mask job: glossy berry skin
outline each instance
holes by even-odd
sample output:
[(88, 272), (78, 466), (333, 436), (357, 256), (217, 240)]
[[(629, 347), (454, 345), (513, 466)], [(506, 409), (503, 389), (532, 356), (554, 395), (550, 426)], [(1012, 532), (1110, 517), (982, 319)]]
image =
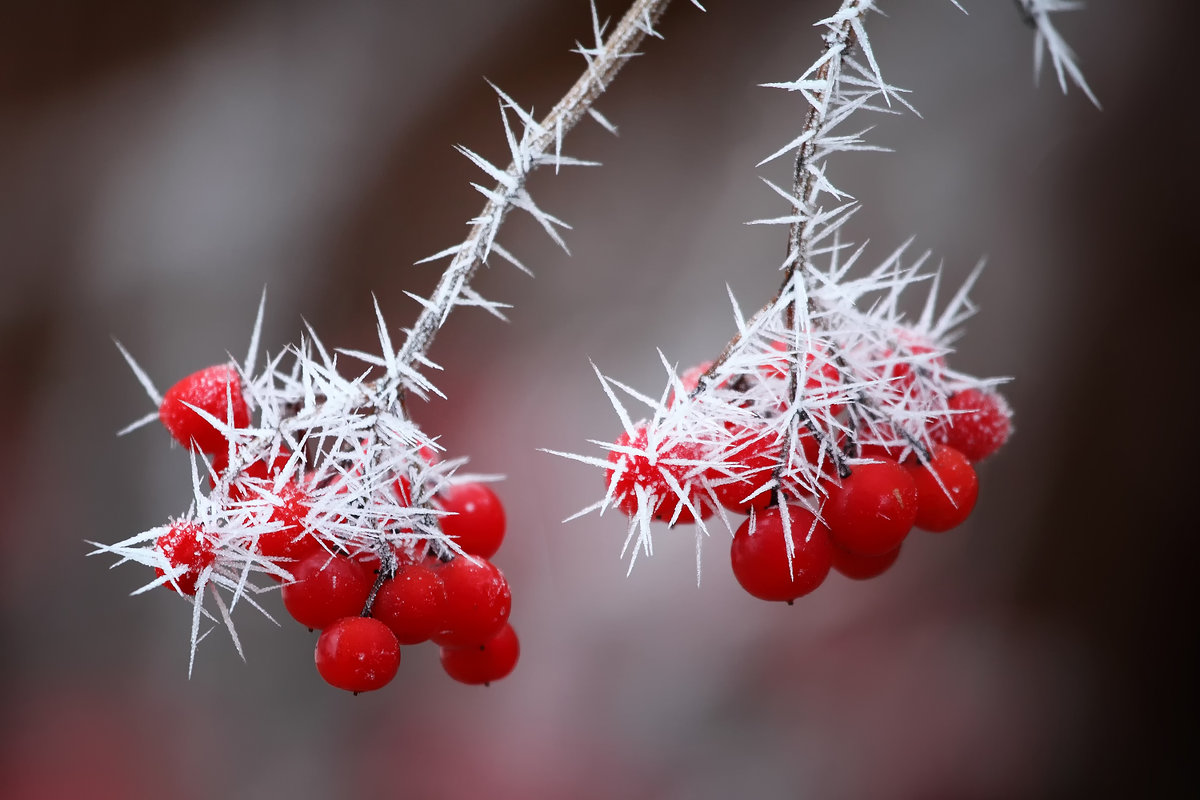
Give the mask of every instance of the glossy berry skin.
[(395, 677), (400, 661), (400, 647), (395, 637), (386, 625), (372, 618), (354, 616), (339, 619), (327, 626), (318, 639), (315, 650), (315, 662), (319, 673), (326, 682), (335, 687), (356, 693), (376, 690), (383, 687)]
[(789, 571), (783, 520), (779, 507), (772, 507), (757, 515), (754, 533), (750, 531), (751, 520), (747, 520), (736, 530), (731, 547), (731, 564), (736, 579), (748, 593), (762, 600), (790, 602), (815, 590), (827, 577), (832, 563), (832, 550), (827, 529), (813, 514), (803, 507), (793, 505), (788, 507), (791, 536), (795, 548)]
[(440, 655), (442, 667), (451, 678), (461, 683), (473, 685), (485, 685), (505, 677), (512, 672), (519, 658), (519, 641), (511, 625), (506, 624), (499, 633), (481, 645), (470, 647), (442, 647)]
[[(173, 583), (168, 581), (165, 585), (186, 595), (193, 596), (197, 593), (197, 583), (203, 570), (212, 565), (215, 560), (215, 545), (199, 523), (181, 521), (172, 525), (168, 531), (157, 538), (156, 548), (173, 568), (183, 571), (176, 573)], [(160, 577), (167, 573), (162, 569), (156, 567), (156, 574)]]
[(468, 556), (458, 556), (436, 569), (445, 589), (441, 629), (430, 638), (439, 645), (456, 647), (480, 645), (496, 635), (507, 621), (511, 610), (511, 592), (501, 571), (488, 561)]
[(894, 461), (880, 461), (852, 465), (852, 475), (842, 480), (841, 486), (832, 487), (821, 514), (829, 528), (833, 542), (841, 548), (860, 555), (879, 556), (898, 548), (915, 523), (918, 507), (917, 489), (909, 472)]
[(947, 402), (949, 409), (955, 412), (932, 435), (935, 440), (953, 447), (974, 462), (982, 460), (996, 452), (1007, 440), (1011, 433), (1011, 409), (999, 393), (968, 389), (951, 396)]
[(865, 580), (879, 576), (890, 568), (896, 561), (900, 553), (901, 546), (883, 555), (873, 556), (865, 556), (847, 551), (835, 545), (833, 549), (833, 569), (846, 577), (856, 580)]
[(232, 425), (239, 428), (249, 426), (249, 410), (242, 394), (240, 380), (236, 371), (231, 365), (223, 364), (208, 367), (183, 378), (167, 390), (159, 407), (159, 418), (166, 429), (180, 443), (208, 453), (215, 453), (227, 447), (226, 438), (186, 404), (200, 408), (221, 421), (229, 421), (229, 400), (232, 404)]
[(437, 504), (444, 510), (451, 513), (439, 519), (442, 531), (454, 540), (464, 552), (483, 558), (492, 558), (501, 546), (506, 530), (506, 521), (504, 508), (498, 496), (486, 485), (472, 482), (454, 485), (439, 494)]
[(376, 596), (371, 612), (373, 617), (386, 624), (402, 645), (417, 644), (428, 640), (442, 628), (443, 607), (446, 601), (446, 591), (441, 577), (427, 565), (416, 563), (400, 563), (394, 577), (384, 582)]
[(958, 526), (969, 516), (975, 505), (978, 494), (978, 481), (975, 471), (967, 457), (955, 449), (946, 445), (934, 444), (931, 454), (931, 460), (928, 466), (913, 462), (905, 465), (916, 485), (918, 496), (918, 510), (915, 526), (931, 532), (944, 532)]
[(307, 557), (289, 570), (295, 578), (294, 582), (285, 584), (282, 588), (283, 602), (289, 613), (302, 625), (315, 629), (323, 629), (344, 617), (356, 616), (362, 612), (373, 581), (359, 563), (343, 556), (331, 556), (323, 550)]

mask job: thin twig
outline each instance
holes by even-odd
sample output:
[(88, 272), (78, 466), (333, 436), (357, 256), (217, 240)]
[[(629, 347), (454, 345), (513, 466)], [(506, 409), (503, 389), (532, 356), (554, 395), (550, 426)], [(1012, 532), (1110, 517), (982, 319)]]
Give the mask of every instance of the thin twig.
[(413, 366), (424, 356), (459, 295), (491, 253), (497, 230), (522, 193), (529, 173), (540, 164), (552, 147), (557, 148), (563, 138), (591, 109), (595, 101), (607, 88), (623, 65), (633, 56), (646, 34), (652, 31), (671, 0), (635, 0), (598, 52), (587, 51), (588, 65), (576, 82), (537, 127), (537, 135), (521, 146), (521, 159), (513, 161), (497, 184), (467, 237), (442, 275), (429, 303), (422, 310), (397, 355), (398, 363)]

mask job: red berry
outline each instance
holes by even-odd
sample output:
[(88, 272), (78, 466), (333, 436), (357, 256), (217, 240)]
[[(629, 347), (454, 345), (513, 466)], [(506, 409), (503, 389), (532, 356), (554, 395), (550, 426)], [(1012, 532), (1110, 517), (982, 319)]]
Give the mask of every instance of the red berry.
[[(650, 512), (652, 516), (658, 512), (669, 490), (665, 480), (657, 467), (651, 465), (648, 457), (640, 453), (631, 454), (615, 448), (608, 453), (608, 459), (614, 466), (605, 472), (606, 486), (613, 486), (612, 498), (620, 511), (630, 517), (636, 516), (638, 512), (637, 489), (641, 487), (650, 499)], [(641, 422), (636, 426), (632, 435), (628, 432), (622, 432), (615, 441), (616, 447), (626, 447), (643, 452), (648, 446), (647, 423)]]
[(401, 644), (417, 644), (428, 640), (442, 628), (442, 613), (446, 598), (445, 586), (436, 571), (425, 565), (414, 563), (403, 563), (398, 566), (394, 577), (384, 582), (376, 596), (371, 612), (374, 617), (387, 625)]
[(709, 479), (714, 482), (713, 491), (721, 505), (727, 509), (743, 514), (749, 514), (751, 507), (762, 512), (771, 502), (771, 491), (763, 491), (749, 500), (746, 499), (772, 480), (782, 446), (778, 435), (764, 435), (751, 429), (744, 428), (734, 433), (734, 437), (722, 456), (722, 460), (729, 464), (738, 480), (729, 480), (725, 474), (711, 469), (708, 474)]
[(999, 393), (968, 389), (951, 396), (946, 404), (953, 412), (944, 423), (933, 432), (933, 438), (958, 450), (972, 461), (981, 461), (996, 452), (1007, 440), (1011, 433), (1011, 409)]
[[(715, 504), (698, 477), (687, 478), (688, 473), (695, 471), (695, 467), (675, 464), (662, 464), (662, 467), (670, 472), (687, 492), (688, 500), (699, 513), (699, 518), (703, 520), (708, 519), (715, 513)], [(696, 514), (678, 497), (673, 489), (667, 488), (668, 493), (654, 515), (654, 519), (675, 524), (690, 524), (696, 521)], [(692, 443), (680, 443), (668, 451), (661, 458), (684, 459), (693, 461), (702, 459), (702, 446)]]
[(897, 559), (901, 549), (899, 547), (882, 555), (870, 556), (862, 555), (850, 552), (834, 545), (833, 550), (833, 569), (850, 578), (857, 580), (864, 580), (876, 577), (889, 569)]
[(499, 633), (481, 645), (470, 647), (442, 647), (440, 655), (443, 668), (452, 679), (465, 684), (486, 684), (505, 677), (513, 670), (519, 657), (519, 641), (511, 625), (506, 624)]
[(809, 510), (797, 505), (788, 505), (791, 538), (795, 549), (789, 565), (783, 518), (779, 507), (771, 507), (756, 516), (754, 532), (750, 530), (751, 520), (746, 520), (735, 533), (731, 548), (731, 561), (734, 574), (740, 585), (751, 595), (764, 600), (789, 602), (814, 590), (824, 581), (831, 567), (832, 552), (827, 529)]
[(830, 530), (833, 542), (844, 549), (861, 555), (878, 556), (898, 548), (914, 524), (918, 508), (917, 490), (912, 478), (906, 470), (894, 461), (881, 461), (854, 465), (850, 476), (842, 480), (841, 486), (832, 487), (821, 513)]
[(283, 602), (289, 613), (301, 624), (314, 629), (323, 629), (341, 618), (358, 615), (363, 609), (373, 582), (361, 565), (345, 556), (332, 556), (323, 551), (310, 555), (290, 570), (296, 580), (282, 587)]
[(503, 574), (489, 561), (468, 556), (457, 556), (436, 570), (443, 583), (445, 592), (441, 630), (431, 637), (436, 644), (447, 646), (476, 646), (495, 636), (507, 621), (511, 608), (511, 593)]
[(337, 619), (323, 631), (317, 642), (315, 650), (315, 663), (322, 678), (334, 687), (357, 693), (382, 688), (394, 678), (400, 662), (400, 647), (395, 637), (386, 625), (375, 619), (358, 616)]
[[(236, 371), (231, 365), (221, 364), (208, 367), (183, 378), (166, 391), (159, 409), (159, 419), (175, 439), (186, 446), (194, 446), (203, 452), (216, 453), (227, 446), (225, 436), (187, 405), (202, 409), (219, 420), (232, 422), (233, 427), (245, 427), (249, 425), (249, 410), (242, 394), (240, 380)], [(229, 403), (230, 399), (232, 403), (232, 416), (231, 421)]]
[(975, 471), (966, 456), (949, 446), (937, 444), (933, 448), (929, 466), (915, 463), (905, 465), (913, 479), (918, 492), (918, 509), (915, 526), (931, 532), (942, 532), (950, 530), (965, 521), (975, 506), (978, 493), (978, 481)]
[[(212, 565), (216, 559), (214, 542), (198, 522), (181, 521), (172, 525), (167, 532), (159, 536), (156, 541), (156, 548), (164, 557), (175, 573), (174, 582), (164, 584), (173, 590), (177, 589), (184, 594), (194, 596), (197, 591), (197, 583), (203, 570)], [(156, 574), (160, 577), (167, 573), (162, 569), (156, 567)]]
[(465, 483), (452, 486), (440, 493), (437, 499), (441, 508), (451, 514), (440, 518), (440, 524), (443, 532), (454, 540), (465, 553), (489, 559), (500, 549), (506, 529), (505, 512), (500, 500), (490, 488), (480, 483)]
[(281, 529), (261, 534), (257, 541), (258, 551), (268, 559), (298, 562), (312, 555), (326, 555), (314, 532), (306, 530), (304, 523), (310, 509), (308, 492), (289, 482), (278, 492), (281, 503), (273, 508), (270, 522), (281, 525)]

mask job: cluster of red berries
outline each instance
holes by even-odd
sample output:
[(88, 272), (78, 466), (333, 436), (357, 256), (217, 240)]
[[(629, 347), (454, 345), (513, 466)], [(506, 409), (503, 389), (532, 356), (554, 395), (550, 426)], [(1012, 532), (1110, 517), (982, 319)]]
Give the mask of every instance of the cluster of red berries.
[[(312, 630), (321, 630), (314, 656), (319, 673), (331, 685), (357, 693), (381, 688), (393, 679), (400, 663), (400, 646), (432, 641), (441, 647), (441, 662), (449, 677), (467, 684), (486, 684), (510, 674), (519, 656), (518, 639), (508, 622), (512, 597), (502, 572), (489, 561), (502, 545), (506, 526), (505, 511), (497, 495), (482, 483), (449, 484), (432, 496), (428, 513), (439, 520), (441, 531), (460, 551), (418, 536), (392, 542), (380, 537), (374, 546), (353, 550), (336, 537), (322, 533), (320, 516), (313, 513), (315, 487), (303, 478), (292, 478), (272, 494), (264, 529), (241, 543), (253, 556), (277, 568), (268, 574), (282, 582), (283, 605), (295, 620)], [(236, 428), (248, 426), (250, 416), (236, 371), (222, 364), (202, 370), (176, 383), (165, 395), (158, 411), (165, 428), (180, 442), (213, 456), (213, 482), (227, 467), (228, 441), (197, 409)], [(172, 571), (168, 587), (195, 596), (204, 571), (215, 564), (222, 538), (194, 521), (179, 521), (158, 538), (155, 546)], [(262, 459), (243, 469), (250, 486), (272, 487), (291, 459), (285, 452), (268, 465)], [(412, 488), (407, 476), (396, 477), (391, 488), (400, 506), (411, 506)], [(249, 500), (240, 488), (229, 492), (237, 500)], [(431, 463), (436, 456), (426, 449), (421, 456)]]
[[(691, 438), (659, 432), (644, 420), (619, 436), (609, 451), (606, 482), (611, 503), (628, 516), (643, 514), (674, 525), (708, 519), (720, 508), (750, 517), (735, 530), (731, 548), (732, 571), (744, 590), (763, 600), (790, 602), (818, 588), (832, 568), (851, 578), (864, 579), (882, 574), (897, 559), (901, 544), (914, 526), (934, 533), (950, 530), (965, 520), (975, 505), (979, 485), (972, 463), (993, 454), (1009, 438), (1011, 414), (1003, 399), (994, 392), (968, 388), (952, 394), (924, 431), (924, 444), (915, 437), (878, 435), (881, 422), (857, 442), (846, 424), (801, 428), (795, 438), (797, 452), (787, 458), (785, 436), (764, 420), (781, 409), (777, 394), (766, 393), (771, 407), (751, 409), (763, 423), (755, 427), (741, 411), (762, 400), (743, 396), (727, 383), (719, 387), (723, 398), (737, 406), (739, 413)], [(844, 414), (855, 397), (838, 393), (839, 369), (809, 352), (804, 391), (829, 420)], [(921, 366), (882, 359), (889, 371), (880, 382), (910, 403)], [(778, 365), (770, 360), (752, 380), (780, 382), (787, 374), (787, 364)], [(692, 392), (711, 364), (701, 364), (682, 373), (682, 387)], [(782, 461), (806, 462), (804, 481), (782, 468)], [(919, 359), (935, 351), (917, 344), (908, 347)], [(932, 368), (945, 368), (939, 355), (929, 356)]]

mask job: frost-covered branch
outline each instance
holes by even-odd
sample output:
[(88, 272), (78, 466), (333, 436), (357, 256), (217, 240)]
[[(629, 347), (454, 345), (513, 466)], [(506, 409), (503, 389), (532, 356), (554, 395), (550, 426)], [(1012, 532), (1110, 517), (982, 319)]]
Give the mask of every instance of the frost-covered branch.
[[(827, 162), (834, 153), (883, 149), (863, 139), (870, 127), (848, 127), (860, 112), (898, 113), (911, 108), (900, 89), (885, 82), (864, 22), (875, 0), (842, 0), (835, 14), (821, 21), (823, 46), (815, 62), (796, 79), (765, 85), (799, 93), (807, 105), (801, 130), (759, 164), (794, 156), (791, 188), (765, 183), (791, 206), (788, 215), (751, 222), (788, 227), (782, 284), (772, 299), (746, 319), (734, 299), (735, 334), (717, 358), (681, 372), (660, 353), (667, 376), (667, 388), (655, 399), (596, 371), (624, 429), (613, 442), (597, 442), (605, 457), (557, 453), (606, 470), (606, 496), (580, 513), (616, 508), (630, 519), (623, 553), (633, 562), (653, 552), (654, 522), (696, 524), (698, 579), (701, 542), (716, 518), (733, 534), (730, 514), (749, 514), (734, 536), (735, 551), (747, 530), (753, 536), (759, 517), (783, 531), (778, 568), (791, 596), (757, 594), (766, 599), (789, 599), (814, 588), (824, 576), (803, 578), (814, 543), (828, 534), (846, 544), (836, 518), (859, 474), (908, 463), (933, 490), (922, 502), (930, 509), (941, 503), (955, 514), (921, 521), (931, 529), (964, 519), (969, 507), (956, 505), (953, 494), (970, 467), (951, 473), (942, 456), (950, 442), (973, 461), (991, 455), (1009, 434), (1009, 410), (993, 387), (1005, 379), (980, 378), (953, 370), (947, 362), (964, 323), (976, 310), (968, 295), (979, 270), (947, 300), (940, 299), (940, 267), (930, 267), (929, 252), (910, 258), (909, 241), (860, 278), (866, 246), (845, 242), (841, 229), (860, 206), (831, 180)], [(901, 297), (922, 286), (927, 290), (922, 311), (912, 320), (902, 311)], [(1051, 6), (1039, 2), (1038, 29), (1053, 53), (1069, 52), (1041, 27)], [(908, 532), (903, 526), (892, 547)]]
[[(541, 210), (531, 199), (525, 187), (529, 174), (539, 166), (552, 163), (557, 171), (561, 166), (592, 164), (564, 156), (561, 151), (563, 136), (588, 114), (610, 129), (611, 125), (592, 107), (647, 35), (658, 37), (655, 26), (671, 0), (635, 0), (607, 39), (603, 39), (604, 30), (592, 6), (594, 46), (576, 48), (588, 64), (576, 82), (541, 122), (498, 89), (512, 162), (504, 171), (463, 147), (462, 152), (497, 182), (492, 189), (475, 186), (488, 199), (464, 242), (426, 260), (453, 256), (397, 355), (398, 363), (412, 365), (422, 360), (438, 331), (455, 305), (478, 304), (467, 294), (467, 285), (478, 268), (494, 253), (520, 266), (511, 255), (496, 244), (496, 236), (505, 217), (514, 207), (528, 211), (560, 246), (566, 247), (556, 229), (568, 225)], [(509, 124), (508, 110), (513, 112), (524, 126), (519, 139)]]

